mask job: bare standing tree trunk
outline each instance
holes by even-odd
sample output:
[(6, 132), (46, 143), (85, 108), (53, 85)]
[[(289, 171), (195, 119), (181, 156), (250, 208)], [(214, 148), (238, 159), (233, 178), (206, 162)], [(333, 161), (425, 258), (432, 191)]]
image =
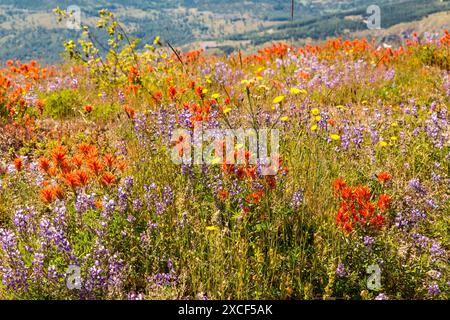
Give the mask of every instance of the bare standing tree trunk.
[(291, 11), (291, 19), (293, 22), (294, 14), (294, 0), (292, 0)]

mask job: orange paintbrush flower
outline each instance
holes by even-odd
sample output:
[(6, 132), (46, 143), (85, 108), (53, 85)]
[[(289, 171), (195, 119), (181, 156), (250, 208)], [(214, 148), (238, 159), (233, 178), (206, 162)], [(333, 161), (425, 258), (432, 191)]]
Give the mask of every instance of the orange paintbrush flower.
[(102, 184), (106, 186), (110, 185), (116, 182), (116, 178), (113, 173), (107, 172), (103, 174), (101, 181)]
[(46, 203), (51, 203), (54, 199), (55, 198), (53, 188), (54, 187), (48, 186), (41, 190), (41, 199)]
[(103, 169), (104, 168), (101, 162), (96, 158), (93, 158), (88, 160), (87, 164), (90, 169), (95, 175), (99, 175), (99, 174)]
[(14, 160), (14, 165), (16, 170), (19, 171), (21, 171), (23, 168), (23, 162), (22, 158), (18, 157)]
[(59, 185), (55, 185), (57, 186), (53, 186), (53, 193), (56, 198), (60, 199), (60, 200), (64, 198), (64, 193), (62, 189)]
[(79, 169), (80, 168), (82, 167), (83, 163), (83, 157), (81, 155), (77, 155), (73, 157), (72, 158), (72, 163), (75, 167)]
[(78, 188), (76, 187), (80, 186), (80, 182), (77, 174), (73, 172), (72, 172), (64, 175), (64, 180), (67, 185), (68, 186), (73, 189)]
[(39, 159), (39, 165), (40, 169), (44, 171), (44, 172), (48, 172), (48, 171), (50, 167), (50, 162), (47, 158), (43, 157)]
[(89, 176), (88, 173), (82, 170), (77, 170), (72, 173), (77, 177), (77, 178), (81, 186), (86, 186), (89, 180)]
[(113, 166), (115, 161), (114, 156), (110, 154), (105, 154), (103, 158), (104, 162), (107, 167), (111, 167)]
[(218, 197), (222, 200), (226, 200), (227, 199), (229, 195), (228, 191), (224, 190), (220, 190), (218, 193)]
[(84, 156), (86, 157), (95, 156), (97, 153), (97, 148), (94, 146), (90, 144), (86, 143), (82, 143), (77, 146), (78, 151)]
[(379, 173), (377, 177), (378, 179), (381, 183), (385, 183), (391, 180), (392, 178), (391, 174), (390, 174), (387, 172), (382, 172), (380, 173)]
[(117, 165), (117, 169), (119, 169), (122, 173), (125, 170), (126, 166), (126, 165), (125, 161), (121, 160), (123, 161), (118, 161)]
[(131, 107), (127, 105), (124, 106), (124, 110), (130, 119), (134, 118), (135, 114), (135, 110)]
[(66, 157), (66, 148), (60, 145), (60, 146), (55, 147), (52, 152), (52, 157), (56, 165), (60, 165), (65, 161)]
[(172, 101), (175, 97), (177, 93), (177, 91), (175, 87), (174, 86), (170, 86), (172, 87), (169, 87), (168, 92), (168, 94), (171, 100), (172, 98)]
[(384, 211), (390, 207), (392, 200), (391, 196), (387, 194), (381, 194), (379, 197), (377, 204), (381, 211)]
[(340, 194), (345, 187), (346, 187), (346, 184), (342, 178), (338, 178), (334, 180), (333, 185), (333, 186), (335, 193)]
[(86, 105), (85, 104), (84, 109), (86, 113), (91, 113), (93, 109), (94, 108), (90, 105)]

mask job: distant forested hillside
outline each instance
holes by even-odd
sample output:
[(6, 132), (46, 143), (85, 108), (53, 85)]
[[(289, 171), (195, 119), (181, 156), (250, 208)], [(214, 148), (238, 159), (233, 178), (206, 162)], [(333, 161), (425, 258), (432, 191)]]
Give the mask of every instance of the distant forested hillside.
[[(126, 0), (80, 0), (75, 2), (81, 8), (83, 23), (94, 24), (98, 9), (107, 8), (114, 12), (132, 36), (144, 39), (142, 43), (151, 42), (157, 34), (177, 46), (186, 46), (193, 43), (207, 42), (212, 46), (229, 52), (245, 44), (253, 46), (275, 40), (312, 38), (318, 40), (333, 36), (342, 36), (366, 28), (363, 21), (368, 4), (378, 4), (382, 10), (382, 27), (386, 28), (395, 24), (419, 20), (432, 13), (450, 10), (450, 1), (437, 1), (344, 0), (340, 1), (322, 0), (295, 0), (294, 18), (291, 22), (291, 0), (178, 0), (156, 1)], [(79, 32), (67, 29), (64, 24), (57, 23), (51, 10), (57, 6), (64, 9), (73, 4), (72, 0), (57, 1), (53, 0), (36, 1), (32, 0), (2, 0), (0, 4), (0, 61), (12, 58), (25, 60), (38, 59), (44, 62), (52, 63), (60, 59), (63, 39), (79, 37)]]

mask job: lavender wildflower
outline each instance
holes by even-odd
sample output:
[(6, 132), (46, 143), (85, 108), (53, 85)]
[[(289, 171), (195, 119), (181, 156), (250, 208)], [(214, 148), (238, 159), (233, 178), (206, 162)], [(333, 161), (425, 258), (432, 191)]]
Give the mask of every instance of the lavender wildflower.
[(340, 278), (341, 278), (345, 277), (347, 273), (346, 272), (345, 267), (343, 263), (339, 263), (337, 268), (336, 271), (336, 275)]
[(432, 284), (428, 286), (428, 293), (431, 295), (435, 296), (440, 294), (441, 292), (439, 287), (438, 284)]

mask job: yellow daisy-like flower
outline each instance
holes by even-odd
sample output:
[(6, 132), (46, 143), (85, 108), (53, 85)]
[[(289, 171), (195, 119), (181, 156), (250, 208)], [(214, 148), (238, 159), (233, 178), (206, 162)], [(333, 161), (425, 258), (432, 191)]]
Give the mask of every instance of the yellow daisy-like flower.
[(331, 136), (330, 136), (333, 141), (337, 141), (340, 140), (340, 135), (336, 134), (331, 134)]
[(316, 132), (318, 128), (319, 127), (315, 124), (311, 126), (310, 130), (314, 132), (315, 130)]
[(214, 93), (214, 95), (213, 93), (211, 97), (214, 99), (218, 99), (220, 96), (220, 94), (218, 93)]
[(279, 96), (278, 95), (275, 99), (274, 97), (273, 103), (276, 104), (281, 103), (283, 100), (284, 102), (285, 96), (283, 95)]
[(223, 110), (224, 115), (225, 114), (231, 112), (232, 109), (228, 107), (224, 109)]
[(394, 136), (392, 136), (391, 139), (391, 141), (397, 141), (398, 139), (398, 137)]
[(312, 115), (316, 116), (320, 114), (320, 112), (318, 108), (313, 108), (311, 111)]
[(284, 116), (279, 119), (282, 121), (288, 121), (289, 119), (289, 117), (288, 116)]
[(307, 91), (303, 89), (299, 89), (294, 87), (295, 88), (291, 88), (290, 91), (290, 93), (293, 95), (303, 94), (307, 94)]
[(315, 119), (315, 121), (319, 122), (321, 119), (321, 117), (320, 116), (316, 116)]
[(382, 147), (385, 147), (389, 144), (388, 143), (384, 141), (380, 141), (378, 144)]
[(216, 226), (209, 226), (205, 228), (207, 229), (205, 230), (210, 231), (217, 231), (220, 229)]

